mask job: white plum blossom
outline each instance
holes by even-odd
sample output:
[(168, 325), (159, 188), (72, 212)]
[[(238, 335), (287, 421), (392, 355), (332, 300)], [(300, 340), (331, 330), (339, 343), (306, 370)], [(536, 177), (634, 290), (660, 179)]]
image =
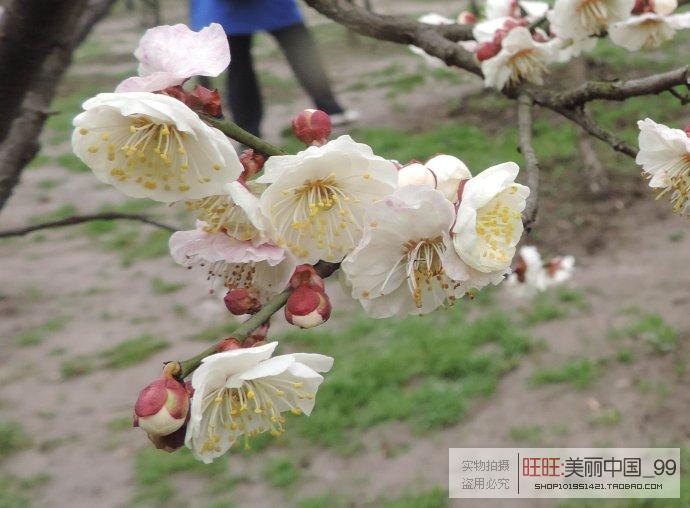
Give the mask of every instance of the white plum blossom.
[(608, 29), (609, 25), (628, 18), (636, 0), (556, 0), (553, 10), (548, 12), (548, 17), (551, 27), (551, 31), (560, 38), (566, 40), (579, 40), (592, 36), (599, 35)]
[(291, 255), (282, 248), (270, 243), (264, 243), (245, 241), (230, 237), (224, 231), (214, 231), (202, 221), (197, 221), (195, 230), (179, 231), (170, 236), (169, 244), (171, 256), (180, 265), (189, 268), (199, 265), (208, 269), (209, 278), (212, 282), (212, 290), (218, 278), (228, 289), (245, 288), (254, 288), (273, 296), (285, 288), (296, 265)]
[(672, 14), (677, 6), (677, 0), (663, 0), (643, 2), (640, 13), (610, 26), (609, 31), (609, 36), (612, 42), (631, 51), (654, 48), (673, 38), (677, 30), (690, 28), (690, 13)]
[(83, 103), (84, 111), (75, 118), (72, 144), (74, 152), (94, 173), (102, 181), (112, 185), (129, 197), (148, 198), (163, 202), (200, 198), (219, 193), (225, 183), (236, 180), (243, 169), (236, 152), (231, 143), (222, 132), (205, 124), (198, 115), (181, 102), (165, 95), (141, 92), (99, 94)]
[(425, 185), (438, 190), (450, 201), (454, 202), (458, 202), (458, 188), (461, 182), (467, 180), (472, 176), (468, 168), (461, 160), (456, 157), (443, 154), (439, 154), (430, 159), (424, 164), (416, 162), (403, 167), (398, 171), (398, 184), (400, 188), (407, 185)]
[(328, 261), (340, 261), (359, 241), (362, 235), (363, 216), (367, 207), (393, 191), (397, 185), (397, 170), (393, 163), (374, 154), (369, 146), (354, 141), (348, 136), (342, 136), (321, 146), (312, 146), (296, 155), (276, 156), (269, 158), (264, 167), (264, 174), (256, 181), (270, 184), (260, 198), (260, 209), (270, 225), (272, 238), (277, 245), (284, 246), (302, 263), (314, 263), (321, 259)]
[(487, 0), (485, 6), (485, 15), (487, 19), (504, 18), (509, 17), (518, 18), (523, 16), (523, 10), (528, 20), (534, 20), (545, 15), (549, 7), (547, 2), (521, 0), (523, 1), (511, 0)]
[(186, 201), (188, 211), (198, 211), (198, 219), (206, 223), (207, 231), (223, 231), (233, 238), (245, 241), (267, 241), (266, 228), (266, 221), (261, 213), (259, 205), (259, 198), (266, 186), (255, 181), (236, 181), (226, 184), (223, 188), (223, 193), (196, 200)]
[(575, 260), (573, 256), (557, 256), (545, 264), (536, 246), (521, 246), (517, 258), (517, 264), (511, 274), (506, 278), (506, 286), (513, 295), (519, 298), (530, 298), (548, 289), (562, 284), (571, 278), (574, 271)]
[(549, 43), (536, 41), (527, 27), (518, 26), (511, 29), (501, 42), (501, 49), (496, 55), (481, 62), (482, 71), (484, 75), (486, 87), (491, 87), (501, 90), (507, 85), (527, 81), (537, 84), (543, 84), (543, 75), (548, 72), (547, 66), (554, 61), (555, 55), (553, 46)]
[(568, 62), (572, 59), (577, 57), (586, 52), (592, 51), (596, 46), (598, 39), (597, 37), (589, 37), (581, 39), (567, 39), (555, 38), (548, 42), (553, 46), (555, 53), (555, 61), (562, 63)]
[(316, 393), (324, 378), (320, 373), (329, 371), (334, 363), (331, 357), (315, 354), (297, 353), (271, 357), (278, 343), (274, 342), (260, 346), (230, 350), (206, 357), (192, 376), (193, 394), (185, 440), (195, 457), (208, 464), (226, 452), (242, 435), (246, 440), (265, 431), (277, 436), (284, 431), (285, 419), (281, 413), (288, 412), (310, 415), (314, 406)]
[(182, 84), (192, 76), (203, 76), (216, 77), (226, 69), (230, 62), (230, 51), (227, 37), (221, 25), (214, 23), (197, 32), (193, 31), (183, 24), (157, 26), (146, 31), (134, 53), (139, 62), (138, 72), (139, 76), (129, 78), (118, 85), (116, 92), (151, 92)]
[(466, 292), (461, 282), (470, 278), (465, 266), (455, 252), (449, 232), (455, 219), (455, 208), (440, 192), (425, 186), (405, 186), (370, 207), (366, 216), (365, 233), (359, 245), (343, 261), (341, 266), (346, 284), (354, 299), (358, 299), (367, 313), (376, 318), (429, 313), (445, 303), (451, 303)]
[(685, 216), (690, 215), (690, 206), (688, 206), (688, 197), (690, 193), (690, 139), (684, 130), (670, 128), (648, 118), (637, 122), (640, 130), (639, 139), (639, 151), (635, 162), (642, 167), (644, 171), (649, 177), (649, 186), (660, 190), (658, 197), (664, 196), (669, 198), (673, 204), (674, 211)]
[(509, 272), (512, 259), (524, 228), (521, 217), (530, 189), (514, 182), (520, 168), (514, 162), (507, 162), (489, 168), (475, 176), (465, 184), (457, 214), (457, 218), (452, 230), (455, 249), (460, 258), (473, 270), (471, 287), (480, 287), (490, 282), (495, 284), (500, 282), (505, 274)]

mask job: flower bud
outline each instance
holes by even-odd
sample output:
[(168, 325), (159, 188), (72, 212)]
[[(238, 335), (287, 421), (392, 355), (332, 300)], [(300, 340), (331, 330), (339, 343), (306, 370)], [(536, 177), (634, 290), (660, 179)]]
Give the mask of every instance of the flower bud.
[(187, 391), (181, 383), (171, 377), (164, 376), (154, 381), (143, 389), (140, 393), (134, 408), (134, 426), (139, 426), (149, 434), (157, 436), (165, 436), (173, 433), (183, 425), (187, 417), (189, 406), (189, 396)]
[(239, 340), (235, 338), (229, 338), (224, 340), (218, 345), (217, 350), (219, 352), (223, 352), (242, 348), (243, 344)]
[(436, 189), (436, 179), (433, 172), (423, 164), (417, 162), (413, 162), (401, 168), (398, 172), (398, 185), (401, 187), (412, 185), (416, 186), (425, 185)]
[(299, 114), (293, 119), (292, 126), (294, 135), (307, 146), (314, 145), (320, 146), (326, 143), (331, 133), (331, 124), (330, 117), (324, 111), (313, 109), (306, 109)]
[(674, 12), (678, 5), (677, 0), (648, 0), (652, 11), (662, 16), (666, 16), (670, 15)]
[(244, 169), (239, 178), (241, 181), (245, 181), (249, 179), (258, 172), (262, 170), (266, 160), (265, 156), (251, 149), (247, 149), (242, 152), (239, 158)]
[(260, 301), (255, 293), (249, 289), (241, 288), (233, 289), (228, 291), (224, 298), (224, 303), (231, 314), (236, 315), (254, 314), (260, 310), (262, 306)]
[(476, 15), (474, 13), (467, 11), (463, 11), (458, 15), (457, 19), (457, 23), (460, 24), (472, 24), (476, 23), (477, 19)]
[(185, 422), (179, 429), (172, 433), (164, 436), (149, 434), (147, 435), (156, 448), (166, 452), (171, 453), (182, 447), (184, 444), (187, 426), (187, 422)]
[(495, 56), (500, 52), (501, 48), (500, 42), (498, 43), (493, 41), (489, 42), (485, 42), (478, 45), (476, 51), (476, 57), (480, 62), (491, 58)]
[(328, 297), (323, 290), (317, 289), (306, 285), (302, 285), (292, 291), (285, 307), (285, 317), (288, 322), (301, 328), (312, 328), (321, 324), (329, 319), (331, 311), (331, 305)]
[(687, 136), (690, 137), (690, 124), (686, 126), (684, 130)]
[(301, 286), (306, 285), (312, 288), (324, 291), (325, 289), (325, 285), (323, 280), (316, 272), (312, 265), (304, 264), (296, 267), (294, 272), (290, 280), (290, 286), (295, 289)]

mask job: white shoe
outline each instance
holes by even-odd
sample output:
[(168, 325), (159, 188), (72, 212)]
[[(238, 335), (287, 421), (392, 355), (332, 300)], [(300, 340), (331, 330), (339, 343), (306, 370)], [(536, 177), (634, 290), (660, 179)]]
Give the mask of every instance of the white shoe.
[(360, 118), (360, 113), (356, 110), (348, 109), (340, 113), (330, 115), (329, 114), (332, 126), (336, 127), (345, 125), (357, 122)]

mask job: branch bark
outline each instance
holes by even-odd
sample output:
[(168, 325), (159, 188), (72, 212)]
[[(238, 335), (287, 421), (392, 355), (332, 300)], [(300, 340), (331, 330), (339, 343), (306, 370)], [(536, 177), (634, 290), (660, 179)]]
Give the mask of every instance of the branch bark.
[(23, 236), (30, 233), (41, 230), (76, 225), (94, 221), (129, 220), (145, 223), (171, 232), (175, 232), (179, 229), (161, 222), (144, 215), (114, 212), (105, 212), (94, 214), (73, 216), (58, 220), (41, 223), (19, 228), (0, 231), (0, 238), (5, 238)]
[(533, 121), (532, 117), (533, 101), (529, 95), (525, 94), (521, 94), (518, 98), (518, 114), (519, 144), (520, 150), (525, 160), (525, 166), (527, 177), (527, 185), (530, 190), (530, 194), (527, 200), (525, 209), (523, 212), (523, 223), (527, 229), (535, 222), (537, 216), (538, 202), (539, 181), (540, 169), (538, 159), (532, 143), (533, 129)]
[[(31, 81), (23, 85), (23, 100), (19, 99), (16, 105), (21, 105), (17, 109), (15, 118), (10, 116), (4, 117), (0, 125), (10, 128), (0, 146), (0, 212), (5, 205), (18, 181), (23, 168), (35, 155), (39, 149), (38, 138), (50, 109), (50, 105), (55, 94), (57, 85), (70, 63), (74, 49), (83, 41), (95, 24), (106, 15), (115, 0), (91, 0), (85, 9), (64, 22), (64, 28), (69, 37), (62, 37), (59, 44), (55, 43), (48, 49), (41, 63), (35, 68)], [(10, 86), (4, 79), (14, 72), (6, 70), (2, 79), (3, 86)], [(34, 26), (24, 27), (31, 35)], [(3, 105), (7, 102), (3, 96)]]

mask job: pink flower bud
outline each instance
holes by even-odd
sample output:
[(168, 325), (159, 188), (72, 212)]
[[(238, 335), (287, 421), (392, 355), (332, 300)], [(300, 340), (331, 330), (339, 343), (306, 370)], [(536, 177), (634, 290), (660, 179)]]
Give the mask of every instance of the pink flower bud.
[(687, 136), (690, 137), (690, 124), (686, 126), (684, 130)]
[(237, 339), (233, 338), (229, 338), (224, 340), (218, 345), (217, 350), (219, 352), (223, 352), (242, 348), (243, 344)]
[(331, 306), (328, 296), (322, 290), (305, 285), (302, 285), (292, 291), (285, 307), (285, 317), (288, 322), (301, 328), (312, 328), (321, 324), (330, 318)]
[(493, 57), (499, 53), (501, 48), (500, 43), (496, 43), (492, 41), (493, 42), (485, 42), (478, 45), (476, 52), (476, 57), (480, 62), (489, 59)]
[(325, 289), (325, 285), (323, 279), (319, 276), (311, 265), (307, 264), (303, 264), (296, 267), (296, 268), (290, 280), (290, 286), (295, 289), (301, 286), (306, 285), (319, 290), (324, 291)]
[(460, 24), (472, 24), (476, 23), (477, 19), (476, 15), (474, 13), (467, 11), (463, 11), (458, 15), (457, 19), (457, 23)]
[(307, 146), (313, 145), (320, 146), (326, 143), (331, 133), (331, 124), (330, 117), (324, 111), (313, 109), (306, 109), (299, 114), (293, 119), (292, 126), (294, 135)]
[(433, 172), (423, 164), (417, 162), (413, 162), (401, 168), (398, 172), (398, 185), (401, 187), (412, 185), (416, 186), (421, 185), (425, 185), (435, 189), (436, 187), (436, 178)]
[(240, 181), (245, 181), (247, 180), (257, 173), (262, 170), (266, 160), (265, 156), (251, 149), (247, 149), (242, 152), (239, 158), (244, 169), (239, 178)]
[(189, 406), (189, 396), (187, 391), (181, 383), (171, 377), (164, 376), (152, 382), (141, 391), (135, 405), (134, 412), (134, 426), (139, 426), (150, 435), (165, 436), (173, 433), (183, 425), (187, 417)]
[(236, 315), (254, 314), (260, 310), (262, 306), (260, 301), (255, 293), (249, 289), (241, 288), (233, 289), (228, 291), (224, 298), (224, 303), (231, 314)]

